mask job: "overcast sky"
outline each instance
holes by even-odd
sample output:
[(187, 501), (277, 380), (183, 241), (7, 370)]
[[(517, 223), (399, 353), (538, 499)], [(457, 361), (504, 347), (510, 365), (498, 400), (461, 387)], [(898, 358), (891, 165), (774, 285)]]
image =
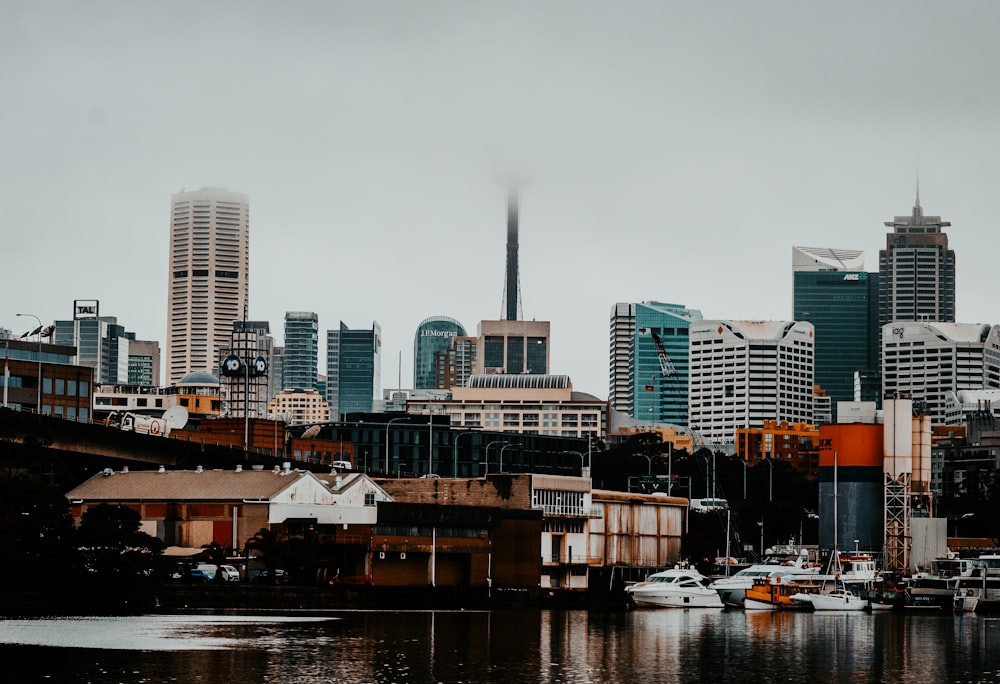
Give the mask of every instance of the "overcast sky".
[(506, 234), (504, 177), (521, 177), (520, 278), (525, 318), (551, 321), (551, 371), (571, 376), (575, 390), (608, 397), (609, 315), (615, 302), (667, 301), (699, 309), (706, 318), (787, 319), (792, 315), (792, 245), (864, 249), (867, 270), (876, 271), (888, 220), (912, 211), (918, 174), (924, 211), (952, 222), (948, 235), (956, 253), (958, 322), (1000, 323), (994, 278), (1000, 249), (996, 202), (1000, 179), (1000, 3), (993, 0), (949, 2), (376, 2), (20, 2), (0, 1), (0, 189), (3, 289), (0, 324), (19, 333), (35, 326), (14, 313), (33, 313), (46, 323), (71, 317), (73, 299), (94, 299), (138, 338), (165, 341), (169, 197), (179, 190), (219, 185), (250, 196), (250, 318), (269, 321), (280, 344), (285, 311), (316, 311), (321, 329), (383, 327), (383, 387), (411, 386), (414, 329), (428, 315), (451, 315), (473, 334), (480, 320), (501, 318)]

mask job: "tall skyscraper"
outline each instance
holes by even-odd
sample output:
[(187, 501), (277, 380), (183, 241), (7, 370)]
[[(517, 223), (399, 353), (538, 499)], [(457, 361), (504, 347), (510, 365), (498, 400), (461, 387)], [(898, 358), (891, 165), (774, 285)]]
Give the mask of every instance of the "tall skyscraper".
[(435, 370), (435, 355), (448, 349), (454, 338), (466, 336), (466, 330), (457, 320), (443, 316), (433, 316), (425, 319), (419, 324), (414, 338), (413, 383), (413, 389), (432, 389), (436, 387)]
[(737, 428), (762, 428), (765, 420), (787, 421), (791, 423), (811, 423), (813, 418), (814, 350), (814, 329), (809, 322), (704, 320), (690, 324), (690, 426), (713, 443), (734, 443)]
[(951, 225), (937, 216), (924, 216), (918, 192), (911, 216), (895, 216), (893, 221), (884, 224), (893, 231), (887, 234), (886, 249), (879, 252), (879, 326), (894, 321), (922, 321), (955, 322), (955, 253), (948, 248), (948, 236), (942, 229)]
[(173, 195), (170, 228), (166, 357), (166, 382), (172, 385), (192, 371), (219, 372), (222, 351), (230, 346), (233, 321), (244, 319), (248, 303), (249, 261), (249, 203), (246, 195), (218, 188), (205, 188), (195, 191), (185, 191)]
[(318, 355), (319, 351), (318, 340), (318, 313), (290, 311), (285, 314), (284, 327), (284, 350), (283, 389), (317, 389), (318, 373)]
[(878, 308), (871, 305), (878, 300), (877, 279), (864, 271), (864, 253), (860, 250), (802, 247), (792, 247), (793, 286), (793, 320), (811, 322), (815, 330), (815, 381), (826, 393), (835, 412), (837, 401), (853, 401), (855, 397), (855, 373), (876, 372), (879, 358), (879, 330), (877, 318), (871, 315)]
[(702, 319), (700, 311), (687, 309), (680, 305), (648, 301), (640, 303), (617, 303), (611, 313), (610, 330), (610, 366), (609, 397), (612, 407), (639, 420), (688, 425), (688, 383), (689, 325)]
[(332, 420), (339, 420), (347, 413), (371, 413), (373, 406), (373, 400), (381, 394), (381, 327), (374, 321), (371, 329), (351, 330), (342, 321), (338, 330), (327, 330), (327, 388), (326, 397)]

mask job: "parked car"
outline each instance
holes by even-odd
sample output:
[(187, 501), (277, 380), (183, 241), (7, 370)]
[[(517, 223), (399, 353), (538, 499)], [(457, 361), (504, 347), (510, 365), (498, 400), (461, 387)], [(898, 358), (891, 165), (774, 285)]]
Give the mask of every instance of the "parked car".
[(195, 567), (208, 577), (208, 581), (214, 581), (219, 573), (221, 573), (221, 580), (227, 582), (236, 582), (240, 581), (240, 575), (238, 570), (235, 566), (229, 565), (224, 565), (218, 566), (214, 564), (200, 563)]
[(332, 467), (337, 470), (353, 470), (352, 462), (344, 460), (337, 460), (332, 462)]
[(284, 569), (276, 569), (274, 572), (274, 577), (273, 580), (268, 570), (262, 570), (256, 573), (252, 579), (252, 583), (259, 584), (286, 584), (290, 581), (289, 574)]
[(205, 584), (211, 581), (213, 576), (202, 569), (196, 567), (186, 571), (182, 568), (179, 568), (170, 575), (170, 579), (176, 582), (196, 584)]
[(222, 574), (223, 580), (227, 582), (239, 582), (241, 578), (238, 570), (235, 566), (229, 565), (222, 565), (219, 570)]

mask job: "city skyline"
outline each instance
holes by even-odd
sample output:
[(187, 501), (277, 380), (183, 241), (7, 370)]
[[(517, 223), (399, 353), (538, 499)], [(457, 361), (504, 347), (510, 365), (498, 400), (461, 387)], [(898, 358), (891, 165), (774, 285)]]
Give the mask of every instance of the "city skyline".
[[(528, 4), (470, 8), (435, 2), (381, 8), (307, 5), (297, 15), (279, 7), (208, 6), (197, 25), (175, 9), (108, 2), (88, 8), (59, 3), (14, 8), (1, 30), (7, 66), (0, 79), (13, 104), (2, 116), (5, 272), (16, 285), (0, 304), (0, 325), (22, 334), (32, 313), (47, 323), (71, 317), (73, 300), (94, 299), (140, 339), (167, 344), (165, 303), (170, 196), (183, 188), (224, 187), (248, 196), (251, 206), (249, 318), (279, 327), (286, 311), (315, 311), (321, 330), (379, 322), (383, 332), (383, 387), (410, 383), (413, 333), (425, 317), (447, 315), (468, 327), (503, 316), (507, 177), (519, 178), (519, 276), (524, 320), (551, 321), (551, 372), (570, 376), (577, 391), (608, 396), (607, 312), (618, 302), (681, 302), (713, 319), (787, 320), (792, 313), (791, 245), (814, 245), (863, 250), (869, 272), (886, 240), (885, 222), (911, 212), (919, 174), (921, 206), (951, 222), (948, 246), (956, 252), (956, 322), (993, 324), (1000, 316), (987, 280), (1000, 239), (992, 224), (1000, 94), (988, 85), (1000, 56), (988, 30), (1000, 16), (994, 4), (970, 2), (961, 13), (928, 2), (810, 8), (779, 2), (764, 10), (731, 3), (722, 24), (716, 7), (576, 5), (549, 13)], [(186, 35), (183, 52), (168, 36)]]

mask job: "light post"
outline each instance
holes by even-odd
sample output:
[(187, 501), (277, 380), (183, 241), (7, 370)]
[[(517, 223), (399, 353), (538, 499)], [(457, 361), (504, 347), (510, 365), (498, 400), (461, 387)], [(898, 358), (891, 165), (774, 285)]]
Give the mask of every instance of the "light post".
[(586, 477), (584, 462), (584, 456), (581, 452), (570, 450), (564, 450), (562, 453), (574, 454), (580, 458), (581, 466), (581, 477)]
[(768, 464), (769, 468), (769, 502), (773, 501), (773, 459), (766, 459), (766, 463)]
[(399, 417), (391, 419), (386, 423), (385, 436), (385, 472), (388, 476), (389, 470), (389, 426), (394, 422), (408, 419), (410, 417)]
[(42, 353), (41, 330), (42, 326), (40, 318), (33, 314), (17, 313), (16, 317), (33, 317), (38, 323), (37, 335), (38, 343), (38, 363), (36, 407), (36, 414), (41, 415), (42, 374)]
[(710, 458), (714, 458), (714, 452), (711, 457), (707, 455), (703, 455), (698, 458), (704, 458), (706, 466), (705, 475), (706, 498), (711, 498), (710, 487), (710, 479), (709, 475), (710, 463)]
[(637, 453), (633, 455), (635, 455), (644, 457), (647, 461), (648, 465), (647, 474), (651, 476), (651, 466), (653, 457), (649, 455), (641, 453)]
[(428, 462), (428, 475), (433, 474), (433, 407), (429, 404), (429, 439)]
[(747, 479), (748, 465), (746, 461), (740, 457), (738, 461), (743, 468), (743, 500), (745, 501), (747, 497)]
[(760, 555), (762, 559), (764, 556), (764, 523), (763, 519), (756, 523), (760, 528)]
[(476, 434), (475, 431), (470, 431), (463, 433), (458, 434), (455, 439), (453, 447), (453, 477), (458, 477), (457, 471), (458, 449), (458, 443), (461, 437), (463, 436)]
[(503, 454), (504, 450), (512, 446), (518, 446), (513, 443), (508, 443), (500, 448), (499, 455), (498, 470), (498, 474), (502, 474), (502, 470)]
[(497, 445), (506, 445), (510, 443), (503, 441), (494, 441), (490, 442), (486, 445), (485, 452), (484, 471), (483, 473), (484, 479), (488, 473), (489, 457), (489, 450), (490, 446)]
[(673, 442), (667, 442), (668, 450), (668, 496), (672, 495), (672, 486), (673, 482), (672, 475), (672, 458)]

